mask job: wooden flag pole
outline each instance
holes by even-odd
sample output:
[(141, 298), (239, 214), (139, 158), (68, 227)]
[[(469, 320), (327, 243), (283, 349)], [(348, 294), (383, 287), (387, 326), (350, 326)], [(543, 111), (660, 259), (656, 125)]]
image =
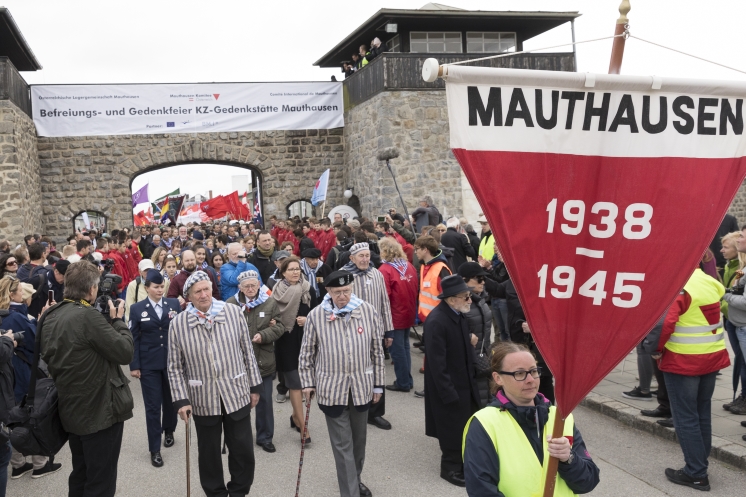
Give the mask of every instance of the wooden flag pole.
[(325, 218), (324, 217), (326, 201), (324, 200), (322, 207), (321, 219)]
[[(543, 497), (552, 497), (554, 493), (559, 460), (554, 457), (550, 457), (547, 468), (547, 473), (544, 488)], [(552, 430), (552, 438), (558, 438), (563, 436), (565, 419), (565, 416), (557, 409), (555, 416), (554, 424)], [(546, 436), (546, 430), (543, 435)]]
[(616, 36), (613, 41), (610, 63), (608, 74), (620, 74), (626, 38), (623, 36), (618, 36), (625, 32), (629, 27), (627, 15), (631, 9), (629, 0), (623, 0), (619, 7), (620, 16), (616, 22), (616, 25), (614, 35)]

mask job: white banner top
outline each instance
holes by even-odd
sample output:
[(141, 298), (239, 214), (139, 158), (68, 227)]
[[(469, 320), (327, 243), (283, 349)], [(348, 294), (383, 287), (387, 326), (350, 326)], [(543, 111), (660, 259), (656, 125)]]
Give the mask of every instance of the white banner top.
[(450, 125), (450, 146), (455, 149), (550, 153), (619, 157), (673, 157), (728, 158), (746, 155), (746, 140), (742, 139), (744, 126), (743, 101), (746, 96), (746, 82), (717, 81), (528, 70), (455, 66), (444, 66)]
[(295, 83), (220, 83), (186, 84), (76, 85), (35, 85), (31, 87), (33, 118), (39, 136), (49, 137), (179, 133), (328, 129), (344, 126), (342, 82), (299, 82)]

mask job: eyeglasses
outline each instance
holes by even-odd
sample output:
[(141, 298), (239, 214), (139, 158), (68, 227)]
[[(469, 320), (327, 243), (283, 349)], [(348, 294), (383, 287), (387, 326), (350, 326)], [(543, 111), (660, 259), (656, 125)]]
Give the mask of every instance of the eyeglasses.
[(485, 282), (485, 277), (481, 276), (477, 276), (479, 277), (476, 277), (477, 283), (481, 284)]
[(498, 374), (505, 375), (511, 375), (517, 381), (525, 381), (529, 373), (533, 379), (538, 379), (541, 374), (542, 368), (537, 366), (536, 368), (533, 368), (528, 371), (513, 371), (515, 372), (498, 371)]
[(10, 266), (17, 265), (17, 261), (8, 261), (7, 263), (6, 261), (6, 266)]
[(290, 268), (285, 271), (289, 272), (299, 272), (302, 270), (299, 268)]
[(347, 289), (349, 290), (334, 291), (336, 292), (329, 291), (329, 292), (332, 297), (349, 296), (352, 294), (352, 289)]
[(464, 296), (455, 296), (456, 298), (463, 299), (465, 301), (470, 301), (472, 298), (471, 294)]

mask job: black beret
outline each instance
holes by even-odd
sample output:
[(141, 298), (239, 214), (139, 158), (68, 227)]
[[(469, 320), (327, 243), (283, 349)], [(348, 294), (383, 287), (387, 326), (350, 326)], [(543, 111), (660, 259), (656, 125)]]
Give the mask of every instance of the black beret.
[(146, 275), (146, 282), (150, 282), (159, 285), (164, 283), (164, 279), (161, 273), (154, 269), (149, 269)]
[(463, 278), (467, 280), (480, 276), (486, 276), (486, 273), (479, 263), (475, 262), (465, 262), (459, 266), (458, 270), (458, 274)]
[(352, 284), (354, 280), (353, 274), (347, 271), (340, 270), (332, 273), (324, 279), (324, 286), (327, 288), (344, 287)]
[(318, 248), (309, 248), (303, 251), (302, 250), (301, 256), (304, 258), (313, 258), (317, 259), (321, 257), (322, 253), (321, 252)]
[(64, 275), (70, 264), (70, 262), (66, 260), (58, 260), (55, 264), (54, 268), (55, 268), (59, 273)]

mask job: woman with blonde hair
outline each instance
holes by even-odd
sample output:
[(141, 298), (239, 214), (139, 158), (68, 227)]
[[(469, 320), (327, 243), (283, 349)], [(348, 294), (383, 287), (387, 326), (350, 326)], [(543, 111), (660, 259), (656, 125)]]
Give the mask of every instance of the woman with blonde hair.
[[(734, 353), (733, 370), (734, 377), (738, 372), (741, 385), (741, 394), (736, 396), (737, 392), (738, 380), (734, 378), (734, 401), (722, 405), (726, 411), (731, 411), (732, 408), (746, 411), (746, 395), (744, 391), (746, 384), (746, 362), (737, 333), (737, 326), (728, 319), (728, 303), (723, 300), (720, 305), (724, 320), (724, 327), (729, 338)], [(737, 251), (737, 240), (742, 236), (742, 232), (731, 232), (721, 238), (722, 246), (720, 251), (726, 261), (723, 276), (723, 283), (726, 289), (736, 285), (743, 274), (743, 270), (746, 265), (746, 255)]]
[[(27, 394), (31, 377), (31, 364), (33, 360), (36, 335), (36, 320), (28, 316), (28, 307), (34, 293), (34, 287), (28, 283), (21, 283), (16, 277), (11, 276), (0, 279), (0, 309), (8, 310), (8, 315), (3, 318), (3, 328), (17, 333), (23, 331), (23, 339), (18, 341), (12, 361), (15, 376), (14, 395), (16, 403), (20, 403)], [(31, 455), (31, 462), (27, 462), (26, 457), (13, 450), (10, 462), (12, 468), (11, 479), (19, 478), (27, 473), (32, 472), (32, 478), (38, 478), (59, 471), (62, 465), (49, 460), (49, 458), (41, 455)], [(42, 312), (49, 308), (48, 304)]]
[(156, 270), (161, 271), (164, 269), (163, 265), (165, 258), (168, 253), (167, 249), (163, 247), (157, 247), (152, 254), (151, 259), (153, 263)]

